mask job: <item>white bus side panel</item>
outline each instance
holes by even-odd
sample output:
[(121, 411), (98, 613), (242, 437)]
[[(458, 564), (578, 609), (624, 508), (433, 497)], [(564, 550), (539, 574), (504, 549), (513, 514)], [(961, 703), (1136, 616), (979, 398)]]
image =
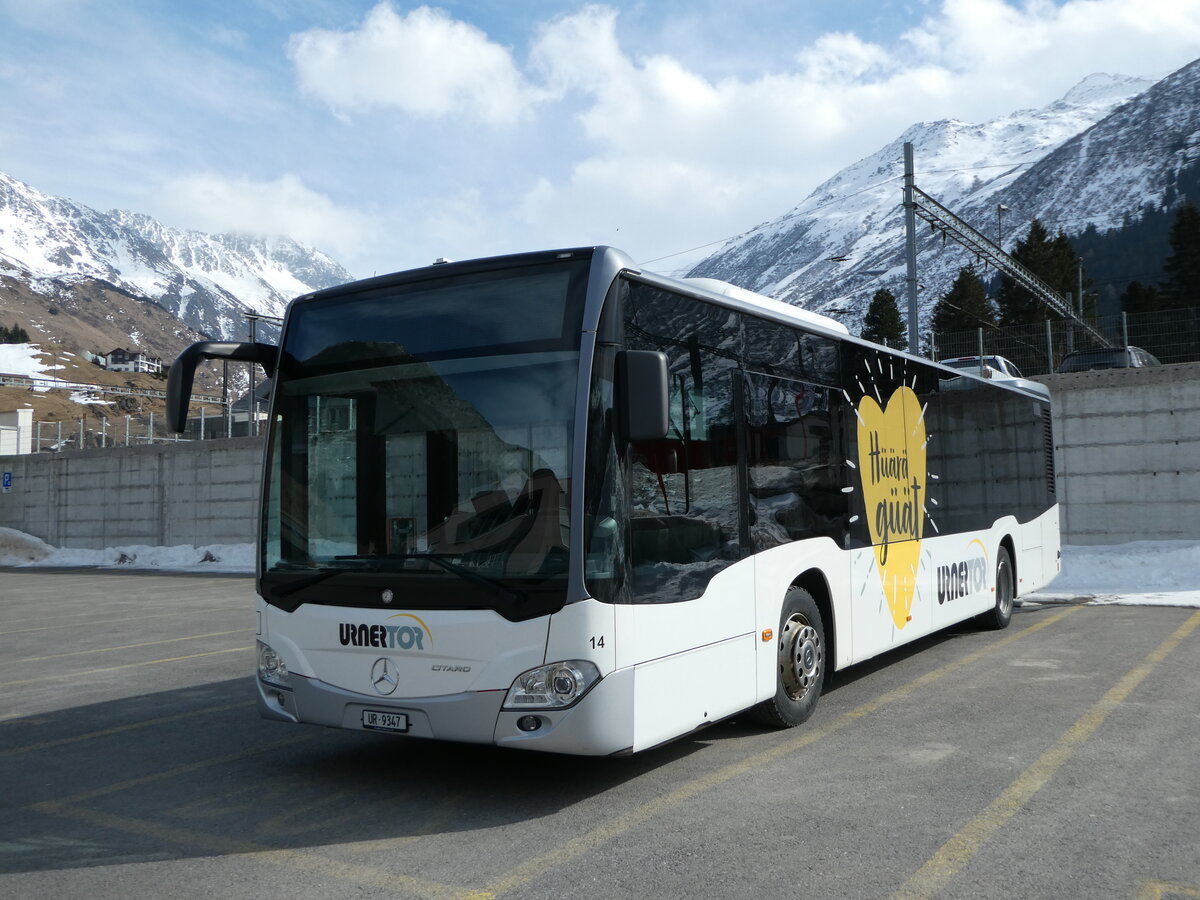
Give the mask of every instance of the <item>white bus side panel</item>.
[(1036, 590), (1049, 584), (1061, 571), (1061, 541), (1059, 515), (1059, 507), (1055, 506), (1044, 514), (1040, 520), (1043, 532), (1043, 539), (1041, 548), (1042, 566), (1042, 582), (1023, 588), (1027, 590)]
[(987, 611), (995, 605), (995, 583), (997, 556), (1001, 539), (1006, 535), (1012, 535), (1016, 546), (1020, 546), (1019, 526), (1014, 519), (1005, 519), (989, 531), (957, 534), (925, 539), (922, 543), (922, 576), (931, 609), (932, 630), (938, 630)]
[(1041, 520), (1035, 520), (1019, 527), (1019, 533), (1016, 537), (1016, 545), (1018, 549), (1018, 559), (1014, 561), (1017, 579), (1015, 586), (1015, 594), (1019, 596), (1044, 583), (1042, 546), (1044, 534)]
[(751, 706), (756, 700), (754, 629), (754, 559), (744, 559), (714, 575), (701, 597), (673, 603), (615, 605), (616, 625), (615, 662), (618, 670), (634, 667), (634, 750), (649, 747)]
[(636, 666), (634, 670), (634, 752), (646, 749), (743, 710), (753, 703), (753, 676), (755, 660), (755, 642), (753, 634), (746, 634), (736, 638)]
[(754, 558), (747, 558), (734, 563), (711, 578), (702, 596), (681, 602), (615, 604), (617, 641), (615, 649), (616, 668), (625, 668), (713, 644), (749, 633), (755, 629), (754, 584)]
[(894, 543), (885, 565), (881, 567), (873, 547), (859, 548), (851, 551), (851, 600), (852, 662), (859, 662), (930, 631), (932, 627), (929, 597), (929, 580), (921, 569), (924, 563), (923, 542), (906, 541)]
[(1020, 526), (1012, 518), (1002, 520), (989, 530), (936, 536), (892, 546), (885, 566), (881, 566), (874, 547), (853, 550), (853, 662), (858, 662), (987, 611), (994, 603), (996, 556), (1003, 536), (1012, 535), (1018, 547)]
[(1059, 506), (1054, 506), (1036, 520), (1021, 526), (1021, 550), (1018, 558), (1015, 562), (1018, 581), (1016, 588), (1018, 596), (1044, 587), (1061, 572), (1061, 543), (1059, 527)]

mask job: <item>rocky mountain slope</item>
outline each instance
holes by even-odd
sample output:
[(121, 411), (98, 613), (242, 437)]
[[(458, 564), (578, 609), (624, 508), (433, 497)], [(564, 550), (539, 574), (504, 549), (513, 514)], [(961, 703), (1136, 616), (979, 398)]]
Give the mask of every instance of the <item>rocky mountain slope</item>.
[(129, 294), (155, 302), (198, 333), (225, 338), (246, 336), (245, 311), (279, 316), (289, 300), (300, 294), (352, 280), (351, 274), (325, 254), (286, 238), (266, 238), (241, 235), (214, 235), (168, 227), (148, 216), (124, 211), (99, 212), (67, 199), (50, 196), (0, 172), (0, 273), (35, 290), (58, 279), (97, 279)]
[[(1037, 216), (1053, 231), (1081, 232), (1091, 221), (1101, 228), (1115, 226), (1147, 202), (1162, 203), (1174, 174), (1196, 157), (1200, 124), (1200, 60), (1157, 83), (1122, 76), (1092, 75), (1059, 100), (1040, 110), (1024, 110), (981, 124), (949, 120), (914, 125), (890, 144), (826, 181), (793, 210), (734, 239), (688, 273), (724, 279), (785, 301), (838, 317), (856, 332), (874, 290), (885, 286), (904, 301), (903, 143), (914, 143), (916, 184), (988, 236), (1010, 249)], [(924, 321), (961, 266), (974, 262), (971, 254), (919, 225), (919, 300)]]

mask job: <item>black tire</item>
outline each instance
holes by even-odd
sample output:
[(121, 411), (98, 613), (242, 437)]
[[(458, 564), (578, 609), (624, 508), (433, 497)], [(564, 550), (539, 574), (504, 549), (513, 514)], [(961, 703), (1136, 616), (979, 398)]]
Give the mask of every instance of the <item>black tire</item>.
[(998, 550), (997, 557), (995, 587), (995, 603), (993, 609), (981, 616), (980, 620), (984, 627), (995, 630), (1001, 630), (1009, 626), (1012, 617), (1015, 598), (1015, 577), (1010, 555), (1005, 547), (1001, 546)]
[(805, 589), (791, 586), (786, 595), (782, 607), (776, 644), (777, 660), (777, 688), (774, 696), (750, 709), (750, 718), (757, 723), (771, 727), (787, 728), (796, 726), (807, 720), (816, 708), (826, 673), (826, 642), (824, 625), (817, 603)]

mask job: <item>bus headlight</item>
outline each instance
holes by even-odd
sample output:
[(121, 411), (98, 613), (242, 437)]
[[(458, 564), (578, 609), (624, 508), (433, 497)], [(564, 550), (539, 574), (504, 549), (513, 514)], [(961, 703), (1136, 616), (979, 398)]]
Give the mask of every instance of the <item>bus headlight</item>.
[(290, 690), (287, 667), (283, 660), (276, 651), (265, 643), (257, 640), (257, 667), (259, 680), (274, 686)]
[(600, 678), (599, 670), (593, 663), (583, 660), (568, 660), (532, 669), (518, 676), (509, 690), (502, 706), (506, 709), (527, 709), (536, 708), (551, 709), (569, 706), (581, 698)]

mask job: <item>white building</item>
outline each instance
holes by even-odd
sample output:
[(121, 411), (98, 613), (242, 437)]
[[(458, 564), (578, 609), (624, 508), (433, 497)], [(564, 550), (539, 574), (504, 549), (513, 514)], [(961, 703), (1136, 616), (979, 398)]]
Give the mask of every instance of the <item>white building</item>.
[(28, 454), (32, 452), (33, 440), (33, 433), (32, 409), (21, 409), (7, 412), (0, 412), (0, 456)]
[(110, 352), (106, 358), (106, 367), (112, 371), (144, 373), (149, 374), (161, 374), (163, 366), (161, 358), (149, 356), (138, 351), (132, 351), (121, 348), (116, 348)]

